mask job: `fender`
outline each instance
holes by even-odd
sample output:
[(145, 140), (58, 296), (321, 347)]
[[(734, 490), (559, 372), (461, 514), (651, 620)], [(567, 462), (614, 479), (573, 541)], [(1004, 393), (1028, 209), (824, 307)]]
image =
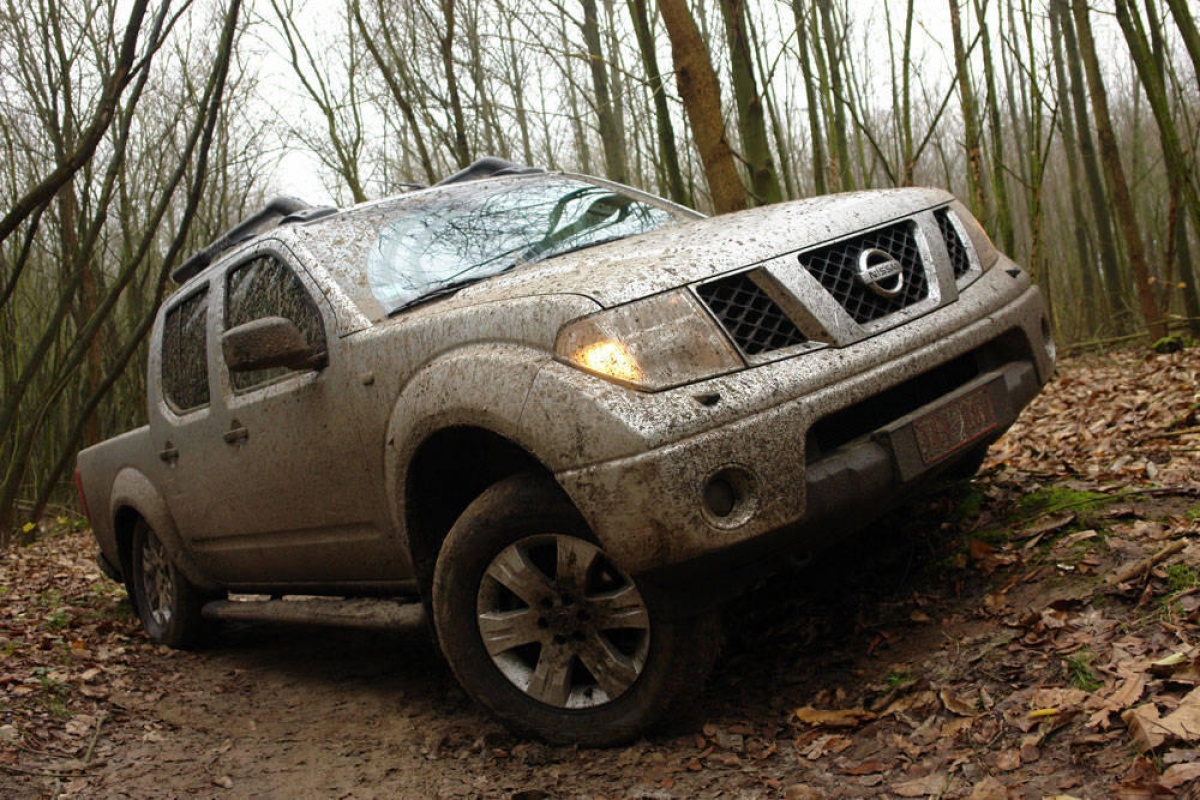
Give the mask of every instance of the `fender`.
[[(203, 589), (215, 589), (220, 588), (202, 572), (183, 544), (167, 502), (146, 476), (135, 467), (125, 467), (119, 471), (113, 482), (110, 499), (110, 514), (115, 532), (117, 512), (126, 507), (137, 512), (156, 533), (176, 565), (184, 574), (190, 582)], [(122, 553), (122, 569), (128, 581), (128, 554)]]
[(540, 450), (536, 436), (519, 424), (527, 398), (540, 369), (553, 358), (544, 351), (520, 344), (471, 344), (446, 353), (422, 367), (405, 385), (395, 403), (389, 418), (384, 445), (385, 487), (393, 529), (398, 531), (405, 553), (409, 551), (405, 507), (409, 467), (421, 444), (438, 431), (457, 426), (484, 428), (510, 440), (537, 458)]

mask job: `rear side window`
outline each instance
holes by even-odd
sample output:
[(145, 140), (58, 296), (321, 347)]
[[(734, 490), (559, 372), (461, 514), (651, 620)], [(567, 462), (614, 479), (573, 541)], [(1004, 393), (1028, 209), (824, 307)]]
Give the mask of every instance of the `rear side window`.
[(161, 359), (161, 381), (164, 398), (173, 409), (180, 412), (191, 410), (209, 404), (208, 365), (206, 343), (206, 324), (208, 305), (207, 287), (177, 304), (167, 312), (164, 322)]
[[(315, 352), (324, 352), (326, 348), (325, 332), (319, 311), (297, 275), (283, 262), (272, 256), (262, 256), (235, 268), (228, 273), (226, 292), (226, 330), (265, 317), (284, 317), (294, 322)], [(286, 368), (281, 367), (230, 374), (234, 390), (242, 391), (270, 381), (288, 373)]]

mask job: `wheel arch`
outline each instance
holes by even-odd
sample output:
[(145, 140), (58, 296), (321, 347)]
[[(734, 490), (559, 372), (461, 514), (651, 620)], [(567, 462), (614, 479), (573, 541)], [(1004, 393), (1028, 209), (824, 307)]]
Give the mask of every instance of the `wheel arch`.
[(442, 544), (454, 523), (471, 502), (492, 485), (512, 475), (520, 473), (539, 473), (553, 480), (550, 470), (525, 448), (508, 438), (486, 428), (470, 425), (455, 425), (439, 429), (425, 438), (417, 448), (406, 472), (404, 494), (407, 499), (404, 515), (409, 550), (420, 589), (426, 597), (432, 582), (435, 563)]
[(408, 379), (393, 403), (384, 440), (385, 480), (391, 519), (420, 591), (427, 596), (440, 544), (463, 509), (488, 486), (518, 471), (551, 473), (553, 469), (538, 450), (546, 448), (537, 431), (522, 425), (522, 415), (532, 386), (550, 356), (543, 351), (517, 342), (493, 342), (459, 347), (432, 359)]
[(192, 583), (199, 587), (210, 590), (219, 588), (201, 569), (185, 546), (166, 501), (146, 476), (136, 469), (127, 468), (120, 471), (114, 481), (111, 500), (114, 535), (117, 543), (119, 564), (123, 577), (128, 585), (132, 558), (133, 532), (138, 522), (143, 521), (156, 532), (177, 566)]

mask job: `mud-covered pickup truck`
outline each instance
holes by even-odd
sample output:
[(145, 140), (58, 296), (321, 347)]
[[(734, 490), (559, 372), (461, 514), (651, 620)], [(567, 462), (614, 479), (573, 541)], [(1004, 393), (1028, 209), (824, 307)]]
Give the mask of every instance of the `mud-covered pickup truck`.
[(703, 683), (717, 651), (717, 604), (789, 555), (813, 551), (862, 527), (909, 488), (947, 469), (968, 474), (1052, 374), (1054, 351), (1041, 298), (1025, 272), (996, 250), (972, 214), (943, 190), (907, 189), (819, 197), (708, 219), (658, 198), (596, 178), (536, 171), (489, 160), (430, 188), (340, 211), (279, 198), (185, 263), (175, 275), (182, 284), (159, 313), (148, 352), (148, 425), (80, 452), (77, 478), (108, 575), (125, 583), (151, 639), (174, 646), (193, 645), (212, 623), (203, 608), (233, 594), (421, 599), (449, 665), (468, 693), (512, 727), (553, 741), (603, 745), (632, 737)]

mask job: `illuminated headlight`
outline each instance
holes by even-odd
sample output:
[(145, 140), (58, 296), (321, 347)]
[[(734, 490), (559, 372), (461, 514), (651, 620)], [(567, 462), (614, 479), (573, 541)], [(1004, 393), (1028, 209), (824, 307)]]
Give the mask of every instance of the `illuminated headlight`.
[(690, 294), (682, 289), (634, 302), (572, 321), (559, 330), (555, 349), (557, 358), (576, 367), (613, 381), (646, 391), (656, 391), (692, 382), (734, 370), (743, 366), (742, 360)]
[(988, 235), (982, 226), (964, 204), (956, 200), (950, 206), (962, 224), (978, 257), (981, 268), (986, 272), (998, 259), (998, 251)]

